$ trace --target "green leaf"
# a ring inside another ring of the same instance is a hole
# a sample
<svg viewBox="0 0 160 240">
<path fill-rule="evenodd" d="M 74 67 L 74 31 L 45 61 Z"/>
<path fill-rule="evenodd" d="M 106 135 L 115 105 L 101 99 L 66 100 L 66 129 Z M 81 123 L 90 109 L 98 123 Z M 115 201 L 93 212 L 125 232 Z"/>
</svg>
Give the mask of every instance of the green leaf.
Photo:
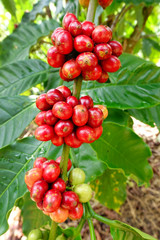
<svg viewBox="0 0 160 240">
<path fill-rule="evenodd" d="M 110 227 L 111 234 L 113 238 L 113 240 L 130 240 L 128 239 L 135 240 L 156 240 L 155 238 L 143 232 L 136 228 L 134 228 L 122 222 L 118 221 L 114 221 L 114 222 L 116 226 L 117 227 Z"/>
<path fill-rule="evenodd" d="M 95 81 L 88 81 L 83 84 L 82 94 L 89 94 L 94 100 L 95 104 L 102 104 L 107 105 L 108 108 L 128 109 L 135 108 L 139 109 L 142 108 L 146 108 L 154 106 L 160 103 L 160 69 L 152 63 L 139 58 L 129 54 L 123 54 L 120 58 L 122 65 L 121 69 L 115 73 L 111 73 L 110 76 L 111 83 L 100 84 Z"/>
<path fill-rule="evenodd" d="M 124 2 L 128 4 L 128 3 L 132 3 L 136 5 L 139 5 L 141 3 L 145 3 L 147 5 L 151 5 L 155 3 L 159 3 L 159 0 L 117 0 L 118 3 Z"/>
<path fill-rule="evenodd" d="M 95 198 L 102 204 L 111 209 L 117 210 L 118 211 L 120 207 L 124 202 L 126 198 L 126 178 L 122 172 L 123 171 L 117 170 L 106 169 L 104 173 L 93 182 L 92 183 L 92 188 L 95 192 Z"/>
<path fill-rule="evenodd" d="M 142 41 L 142 50 L 143 54 L 145 57 L 149 57 L 151 54 L 151 45 L 145 37 Z"/>
<path fill-rule="evenodd" d="M 56 74 L 55 75 L 55 79 L 53 77 L 52 82 L 53 78 L 56 82 L 57 72 L 58 71 L 52 68 L 49 65 L 44 62 L 40 60 L 23 60 L 25 61 L 20 61 L 1 68 L 0 83 L 0 95 L 3 96 L 10 95 L 8 96 L 13 96 L 17 95 L 38 84 L 47 80 L 49 71 L 51 71 Z"/>
<path fill-rule="evenodd" d="M 117 169 L 121 168 L 127 176 L 132 174 L 142 181 L 148 183 L 152 176 L 152 169 L 147 160 L 151 156 L 151 152 L 147 144 L 129 128 L 125 127 L 126 126 L 121 126 L 115 123 L 108 123 L 103 123 L 103 133 L 101 137 L 95 142 L 91 144 L 93 148 L 97 153 L 98 158 L 107 163 L 110 168 Z"/>
<path fill-rule="evenodd" d="M 31 137 L 32 138 L 26 138 L 22 140 L 16 142 L 11 145 L 1 149 L 0 154 L 0 235 L 4 233 L 7 229 L 7 221 L 6 214 L 11 210 L 15 203 L 16 199 L 22 197 L 26 193 L 27 189 L 24 181 L 24 177 L 26 172 L 33 167 L 34 159 L 38 156 L 44 156 L 47 151 L 49 144 L 48 142 L 40 142 L 35 139 Z"/>
<path fill-rule="evenodd" d="M 39 111 L 36 107 L 35 104 L 35 96 L 34 98 L 22 96 L 14 96 L 16 97 L 0 98 L 1 105 L 0 106 L 0 130 L 1 134 L 0 143 L 0 148 L 1 148 L 13 142 L 16 138 L 20 136 L 20 135 L 26 127 L 33 119 Z"/>
<path fill-rule="evenodd" d="M 18 28 L 10 35 L 3 40 L 4 41 L 0 43 L 0 53 L 1 51 L 0 60 L 0 66 L 3 66 L 13 62 L 15 62 L 19 60 L 23 60 L 27 58 L 28 57 L 30 48 L 37 43 L 38 39 L 45 36 L 49 35 L 51 31 L 52 31 L 56 28 L 60 26 L 59 25 L 55 20 L 51 19 L 49 20 L 44 21 L 40 24 L 30 23 L 26 23 L 20 24 Z"/>
<path fill-rule="evenodd" d="M 9 13 L 15 17 L 16 17 L 16 8 L 14 0 L 2 0 L 2 2 L 5 8 L 8 12 L 11 12 Z"/>
<path fill-rule="evenodd" d="M 121 125 L 125 126 L 132 127 L 133 123 L 133 120 L 132 119 L 127 112 L 125 112 L 122 110 L 117 109 L 113 109 L 109 108 L 108 111 L 108 116 L 105 120 L 105 122 L 113 122 L 118 124 Z"/>
<path fill-rule="evenodd" d="M 106 163 L 101 161 L 98 157 L 96 151 L 93 150 L 89 144 L 81 144 L 83 145 L 79 148 L 75 149 L 71 149 L 71 156 L 72 162 L 74 166 L 83 169 L 86 174 L 86 177 L 85 182 L 89 182 L 94 180 L 95 179 L 103 173 L 107 167 Z"/>
<path fill-rule="evenodd" d="M 128 111 L 132 116 L 141 121 L 151 126 L 152 127 L 156 126 L 154 124 L 154 123 L 156 124 L 159 129 L 160 129 L 160 105 L 158 105 L 156 106 L 151 108 L 138 110 L 139 109 L 132 109 Z"/>
<path fill-rule="evenodd" d="M 35 20 L 38 14 L 42 14 L 43 12 L 44 7 L 48 6 L 50 2 L 54 1 L 52 0 L 42 0 L 38 1 L 35 5 L 34 3 L 32 11 L 28 12 L 27 12 L 23 15 L 22 22 L 29 22 Z"/>
<path fill-rule="evenodd" d="M 23 200 L 23 205 L 21 209 L 21 215 L 23 219 L 23 233 L 26 235 L 28 235 L 31 230 L 34 229 L 42 227 L 45 225 L 50 224 L 51 220 L 50 217 L 46 216 L 42 211 L 37 208 L 36 203 L 32 201 L 30 197 L 30 193 L 28 192 L 24 195 Z"/>
</svg>

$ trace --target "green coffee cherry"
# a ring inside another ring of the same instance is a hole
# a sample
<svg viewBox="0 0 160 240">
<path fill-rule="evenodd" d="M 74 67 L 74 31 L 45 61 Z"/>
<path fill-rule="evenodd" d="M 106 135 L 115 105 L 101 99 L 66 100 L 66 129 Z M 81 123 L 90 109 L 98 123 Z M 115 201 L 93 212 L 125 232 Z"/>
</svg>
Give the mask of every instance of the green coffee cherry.
<svg viewBox="0 0 160 240">
<path fill-rule="evenodd" d="M 79 196 L 79 200 L 81 203 L 85 203 L 89 201 L 92 197 L 92 191 L 91 187 L 87 184 L 82 184 L 75 186 L 74 191 Z"/>
<path fill-rule="evenodd" d="M 61 235 L 60 235 L 55 239 L 58 240 L 66 240 L 66 239 L 63 234 Z"/>
<path fill-rule="evenodd" d="M 83 170 L 79 168 L 75 168 L 72 170 L 71 171 L 69 175 L 69 181 L 72 185 L 76 185 L 84 183 L 85 179 L 85 174 Z"/>
<path fill-rule="evenodd" d="M 40 229 L 33 229 L 29 234 L 27 240 L 38 240 L 43 238 L 42 233 Z"/>
</svg>

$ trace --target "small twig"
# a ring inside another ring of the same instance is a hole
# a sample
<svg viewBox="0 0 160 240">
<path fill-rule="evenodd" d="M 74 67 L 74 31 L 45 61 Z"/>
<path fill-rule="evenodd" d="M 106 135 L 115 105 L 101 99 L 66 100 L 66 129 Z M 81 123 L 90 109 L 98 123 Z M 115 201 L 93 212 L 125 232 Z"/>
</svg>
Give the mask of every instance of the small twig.
<svg viewBox="0 0 160 240">
<path fill-rule="evenodd" d="M 46 8 L 46 13 L 51 20 L 52 18 L 52 16 L 51 11 L 48 5 Z"/>
</svg>

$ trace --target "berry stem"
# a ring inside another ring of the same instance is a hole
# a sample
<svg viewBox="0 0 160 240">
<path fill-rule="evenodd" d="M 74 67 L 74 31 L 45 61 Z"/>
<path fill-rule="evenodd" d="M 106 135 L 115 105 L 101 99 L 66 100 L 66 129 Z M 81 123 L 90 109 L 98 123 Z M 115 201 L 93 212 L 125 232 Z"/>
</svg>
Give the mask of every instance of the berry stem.
<svg viewBox="0 0 160 240">
<path fill-rule="evenodd" d="M 77 97 L 79 100 L 81 90 L 82 82 L 82 77 L 81 76 L 79 77 L 78 78 L 74 80 L 73 91 L 73 96 Z"/>
<path fill-rule="evenodd" d="M 88 9 L 87 16 L 86 20 L 89 21 L 93 22 L 94 20 L 95 15 L 98 1 L 96 0 L 90 0 Z"/>
<path fill-rule="evenodd" d="M 91 240 L 96 240 L 96 237 L 93 224 L 92 220 L 89 218 L 87 219 L 89 227 L 90 235 Z"/>
<path fill-rule="evenodd" d="M 64 143 L 63 147 L 63 151 L 62 153 L 60 166 L 62 175 L 62 179 L 66 182 L 68 180 L 67 173 L 68 160 L 69 158 L 70 147 Z"/>
<path fill-rule="evenodd" d="M 49 238 L 49 240 L 55 240 L 56 238 L 57 227 L 58 225 L 56 222 L 52 221 L 50 233 Z"/>
</svg>

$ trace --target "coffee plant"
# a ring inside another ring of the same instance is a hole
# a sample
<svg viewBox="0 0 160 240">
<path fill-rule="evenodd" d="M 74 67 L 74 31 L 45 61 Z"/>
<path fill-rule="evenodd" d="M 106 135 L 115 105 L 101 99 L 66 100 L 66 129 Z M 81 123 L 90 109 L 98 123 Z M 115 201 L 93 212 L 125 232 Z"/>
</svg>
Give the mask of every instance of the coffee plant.
<svg viewBox="0 0 160 240">
<path fill-rule="evenodd" d="M 93 209 L 89 201 L 92 197 L 110 209 L 118 210 L 126 198 L 126 184 L 132 179 L 139 185 L 148 185 L 153 174 L 152 169 L 148 162 L 151 152 L 148 146 L 132 129 L 132 116 L 149 125 L 160 127 L 160 69 L 152 62 L 133 55 L 136 44 L 139 44 L 140 37 L 136 32 L 144 30 L 147 20 L 159 1 L 113 0 L 92 0 L 66 1 L 64 5 L 60 0 L 41 0 L 34 4 L 32 10 L 24 12 L 17 1 L 8 0 L 1 3 L 12 16 L 9 26 L 9 30 L 14 31 L 0 42 L 0 91 L 1 95 L 0 118 L 0 127 L 1 131 L 0 148 L 0 234 L 6 233 L 8 226 L 7 220 L 13 207 L 16 206 L 20 208 L 23 221 L 23 232 L 29 240 L 50 240 L 81 239 L 81 231 L 85 223 L 88 222 L 91 240 L 96 239 L 92 218 L 110 226 L 110 232 L 113 240 L 152 240 L 156 239 L 137 229 L 117 220 L 111 220 L 97 214 Z M 137 22 L 139 29 L 135 26 L 131 38 L 123 36 L 122 32 L 126 24 L 125 13 L 133 8 L 138 11 Z M 160 45 L 155 40 L 144 38 L 142 55 L 152 58 L 150 44 L 154 46 L 155 51 L 160 51 Z M 69 221 L 79 220 L 76 228 L 71 227 L 65 228 L 58 224 Z M 31 8 L 33 2 L 29 0 L 25 2 L 27 8 Z M 114 11 L 120 12 L 107 22 L 107 16 L 113 16 Z M 28 136 L 29 131 L 33 132 L 34 128 L 34 136 Z M 148 34 L 153 34 L 148 28 Z M 149 44 L 146 49 L 146 39 Z M 139 37 L 135 38 L 134 34 Z"/>
</svg>

